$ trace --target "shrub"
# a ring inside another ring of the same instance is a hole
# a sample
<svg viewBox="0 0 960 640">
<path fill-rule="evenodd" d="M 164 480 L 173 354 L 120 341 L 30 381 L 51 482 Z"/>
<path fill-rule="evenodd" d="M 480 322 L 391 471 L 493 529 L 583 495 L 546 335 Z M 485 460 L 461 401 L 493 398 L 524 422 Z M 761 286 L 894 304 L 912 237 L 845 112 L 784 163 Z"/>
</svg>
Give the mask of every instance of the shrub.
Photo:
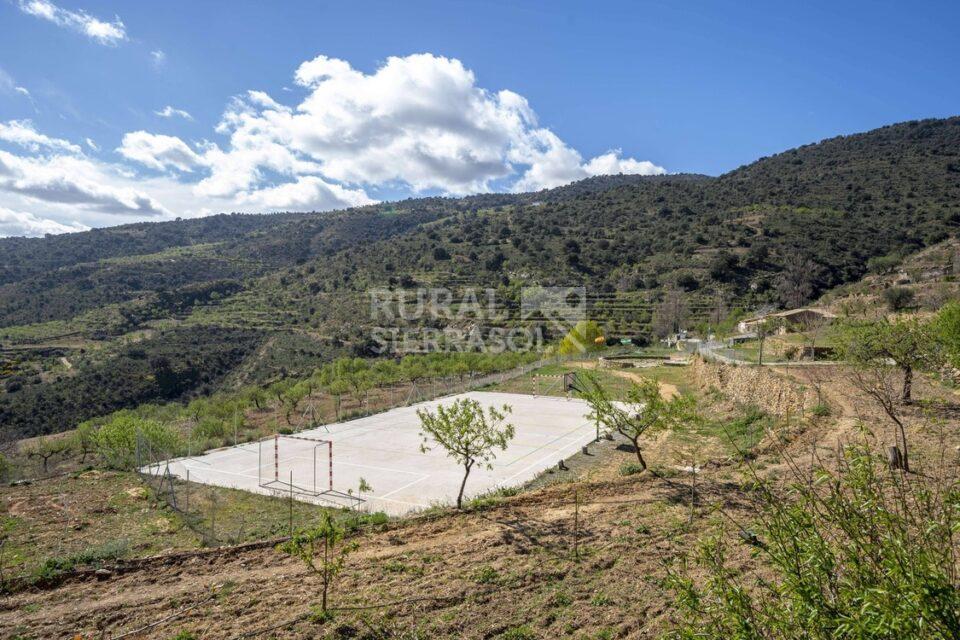
<svg viewBox="0 0 960 640">
<path fill-rule="evenodd" d="M 911 289 L 904 287 L 890 287 L 883 291 L 882 296 L 889 309 L 893 311 L 898 311 L 908 307 L 914 302 L 914 293 Z"/>
<path fill-rule="evenodd" d="M 939 482 L 945 475 L 935 472 L 926 476 L 890 473 L 883 460 L 860 448 L 847 449 L 837 472 L 818 467 L 810 477 L 805 470 L 794 468 L 794 484 L 785 493 L 756 478 L 760 517 L 748 542 L 762 549 L 772 575 L 758 581 L 742 575 L 727 562 L 726 540 L 720 533 L 703 545 L 693 562 L 698 568 L 697 577 L 684 564 L 671 566 L 667 583 L 675 591 L 679 623 L 669 637 L 684 639 L 773 638 L 787 639 L 816 638 L 956 638 L 960 632 L 960 585 L 954 540 L 960 524 L 960 486 L 955 480 Z"/>
<path fill-rule="evenodd" d="M 811 412 L 814 416 L 821 417 L 825 417 L 831 415 L 831 409 L 829 405 L 822 402 L 812 407 Z"/>
<path fill-rule="evenodd" d="M 633 475 L 641 473 L 644 471 L 644 467 L 636 462 L 624 462 L 619 468 L 619 475 L 624 476 L 624 477 Z"/>
<path fill-rule="evenodd" d="M 130 548 L 127 539 L 118 539 L 109 541 L 103 544 L 89 547 L 73 555 L 48 558 L 37 568 L 36 575 L 37 579 L 48 579 L 72 570 L 79 566 L 99 566 L 108 561 L 114 561 L 126 556 Z"/>
</svg>

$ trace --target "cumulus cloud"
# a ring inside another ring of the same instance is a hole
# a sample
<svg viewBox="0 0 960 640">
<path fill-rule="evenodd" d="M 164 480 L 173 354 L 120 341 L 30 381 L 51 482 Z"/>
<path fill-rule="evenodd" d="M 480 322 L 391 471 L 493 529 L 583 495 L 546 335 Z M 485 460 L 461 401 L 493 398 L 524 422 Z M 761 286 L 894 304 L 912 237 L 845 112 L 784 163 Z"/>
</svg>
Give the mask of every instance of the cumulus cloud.
<svg viewBox="0 0 960 640">
<path fill-rule="evenodd" d="M 56 155 L 49 157 L 23 157 L 0 150 L 0 190 L 44 202 L 77 206 L 99 213 L 149 217 L 163 215 L 169 213 L 161 204 L 148 194 L 131 186 L 117 184 L 121 176 L 109 172 L 100 164 L 80 156 Z"/>
<path fill-rule="evenodd" d="M 325 210 L 371 204 L 370 188 L 456 194 L 500 190 L 527 191 L 553 187 L 594 175 L 612 173 L 657 174 L 665 170 L 651 162 L 624 156 L 618 148 L 588 159 L 540 122 L 526 98 L 510 90 L 490 91 L 480 86 L 473 72 L 457 60 L 426 54 L 390 58 L 370 74 L 354 69 L 347 61 L 319 56 L 300 65 L 292 76 L 303 98 L 289 105 L 262 91 L 251 90 L 229 101 L 214 132 L 223 138 L 195 142 L 142 130 L 127 132 L 116 150 L 125 162 L 108 163 L 84 155 L 77 145 L 39 133 L 28 120 L 0 122 L 0 140 L 30 150 L 32 158 L 0 150 L 0 205 L 11 211 L 29 210 L 40 222 L 103 224 L 104 217 L 145 218 L 163 215 L 203 215 L 220 211 Z M 164 118 L 191 117 L 186 111 L 168 105 L 155 113 Z M 88 138 L 85 145 L 96 152 L 97 144 Z"/>
<path fill-rule="evenodd" d="M 30 213 L 17 211 L 0 206 L 0 237 L 17 236 L 37 237 L 49 234 L 56 234 L 89 230 L 87 226 L 77 223 L 64 224 L 50 219 L 42 218 Z"/>
<path fill-rule="evenodd" d="M 295 181 L 261 189 L 248 193 L 241 193 L 238 198 L 240 203 L 255 206 L 258 210 L 269 211 L 308 210 L 326 210 L 374 204 L 376 201 L 368 197 L 362 189 L 351 189 L 335 184 L 331 184 L 316 176 L 302 176 Z"/>
<path fill-rule="evenodd" d="M 59 26 L 76 31 L 103 45 L 114 46 L 127 39 L 126 29 L 122 21 L 116 16 L 112 23 L 97 18 L 82 10 L 76 11 L 66 10 L 46 0 L 19 0 L 19 7 L 22 12 L 53 23 Z"/>
<path fill-rule="evenodd" d="M 303 189 L 305 175 L 358 189 L 386 185 L 405 187 L 416 193 L 433 190 L 449 194 L 483 192 L 495 189 L 534 190 L 553 187 L 603 172 L 650 174 L 664 173 L 664 169 L 650 162 L 622 157 L 618 150 L 587 160 L 550 130 L 539 126 L 536 114 L 525 98 L 509 90 L 491 92 L 478 86 L 475 75 L 458 60 L 426 54 L 390 58 L 372 74 L 359 71 L 343 60 L 320 56 L 301 64 L 294 74 L 294 81 L 309 92 L 300 104 L 288 107 L 262 91 L 250 91 L 231 100 L 215 131 L 227 137 L 226 145 L 207 143 L 191 166 L 204 165 L 210 173 L 196 185 L 198 195 L 252 201 L 256 189 L 269 188 L 277 194 L 276 178 Z M 172 165 L 147 152 L 127 156 L 155 169 Z"/>
<path fill-rule="evenodd" d="M 153 112 L 157 115 L 164 118 L 169 118 L 178 117 L 192 121 L 193 119 L 192 115 L 188 112 L 184 110 L 175 108 L 167 104 L 163 109 Z"/>
<path fill-rule="evenodd" d="M 150 52 L 151 63 L 153 64 L 154 68 L 158 70 L 162 68 L 166 61 L 166 53 L 162 50 L 157 49 Z"/>
<path fill-rule="evenodd" d="M 171 169 L 187 172 L 202 164 L 203 160 L 184 142 L 179 138 L 167 135 L 153 134 L 143 131 L 135 131 L 124 135 L 121 146 L 117 150 L 120 154 L 129 159 L 140 163 L 150 168 L 161 171 Z"/>
<path fill-rule="evenodd" d="M 59 150 L 77 154 L 82 152 L 80 147 L 62 139 L 52 138 L 36 131 L 30 120 L 11 120 L 5 123 L 0 121 L 0 141 L 12 143 L 36 152 L 45 149 Z"/>
</svg>

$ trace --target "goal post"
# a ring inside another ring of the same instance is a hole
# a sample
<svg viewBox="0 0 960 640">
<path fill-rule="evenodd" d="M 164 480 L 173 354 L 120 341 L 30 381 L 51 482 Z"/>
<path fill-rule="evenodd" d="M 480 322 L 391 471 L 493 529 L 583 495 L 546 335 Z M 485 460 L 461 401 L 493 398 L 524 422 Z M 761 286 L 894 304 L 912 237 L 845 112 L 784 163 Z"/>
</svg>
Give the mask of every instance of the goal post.
<svg viewBox="0 0 960 640">
<path fill-rule="evenodd" d="M 319 496 L 334 492 L 333 463 L 333 444 L 331 440 L 301 436 L 279 434 L 259 442 L 258 461 L 258 485 L 273 492 L 286 494 L 291 493 L 306 496 Z"/>
</svg>

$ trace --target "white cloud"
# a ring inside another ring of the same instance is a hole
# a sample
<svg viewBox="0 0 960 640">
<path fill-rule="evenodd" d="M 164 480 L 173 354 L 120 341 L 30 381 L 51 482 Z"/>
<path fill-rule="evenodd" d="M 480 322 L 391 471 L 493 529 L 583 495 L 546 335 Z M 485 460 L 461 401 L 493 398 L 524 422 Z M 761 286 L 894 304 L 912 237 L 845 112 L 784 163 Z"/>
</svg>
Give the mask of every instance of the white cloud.
<svg viewBox="0 0 960 640">
<path fill-rule="evenodd" d="M 160 171 L 171 169 L 188 172 L 202 164 L 203 160 L 185 143 L 179 138 L 167 135 L 153 134 L 143 131 L 135 131 L 124 135 L 121 146 L 117 150 L 120 154 L 129 159 L 140 163 L 152 169 Z"/>
<path fill-rule="evenodd" d="M 63 224 L 51 219 L 41 218 L 30 213 L 16 211 L 0 206 L 0 237 L 19 236 L 35 237 L 44 235 L 83 231 L 88 230 L 87 226 L 77 223 Z"/>
<path fill-rule="evenodd" d="M 617 150 L 586 161 L 549 129 L 539 127 L 535 113 L 525 98 L 511 91 L 490 92 L 478 86 L 474 74 L 458 60 L 426 54 L 390 58 L 370 75 L 354 69 L 347 61 L 319 56 L 300 65 L 294 75 L 296 83 L 310 92 L 300 104 L 288 107 L 262 91 L 249 91 L 231 101 L 215 131 L 229 137 L 226 145 L 207 143 L 199 154 L 210 173 L 196 187 L 201 196 L 245 199 L 259 188 L 272 188 L 277 176 L 295 185 L 302 176 L 310 175 L 355 188 L 385 185 L 405 187 L 415 192 L 435 190 L 450 194 L 485 192 L 493 189 L 532 190 L 553 187 L 603 172 L 653 174 L 665 171 L 648 161 L 623 158 Z M 143 164 L 152 168 L 168 164 L 157 158 L 143 158 Z"/>
<path fill-rule="evenodd" d="M 12 143 L 35 152 L 45 149 L 57 150 L 77 154 L 81 153 L 80 147 L 62 139 L 52 138 L 36 131 L 30 120 L 11 120 L 5 123 L 0 121 L 0 141 Z"/>
<path fill-rule="evenodd" d="M 629 174 L 654 175 L 664 173 L 663 169 L 648 161 L 638 161 L 631 158 L 621 158 L 622 150 L 616 149 L 594 158 L 583 167 L 590 176 L 600 175 Z"/>
<path fill-rule="evenodd" d="M 112 23 L 101 20 L 81 10 L 75 11 L 64 9 L 47 0 L 19 0 L 19 7 L 22 12 L 53 23 L 59 26 L 76 31 L 103 45 L 113 46 L 127 39 L 125 27 L 122 21 L 116 16 Z"/>
<path fill-rule="evenodd" d="M 181 117 L 181 118 L 192 121 L 193 119 L 192 115 L 188 112 L 184 110 L 175 108 L 167 104 L 162 110 L 154 111 L 155 115 L 165 118 Z"/>
<path fill-rule="evenodd" d="M 241 193 L 238 198 L 239 202 L 246 205 L 254 205 L 260 211 L 315 210 L 319 211 L 373 204 L 377 202 L 369 197 L 362 189 L 349 189 L 340 185 L 328 183 L 316 176 L 302 176 L 293 182 L 265 188 L 248 193 Z"/>
<path fill-rule="evenodd" d="M 497 190 L 537 190 L 604 173 L 664 173 L 656 164 L 623 156 L 619 149 L 586 160 L 554 132 L 538 123 L 537 115 L 524 97 L 507 89 L 493 93 L 479 86 L 473 73 L 458 60 L 424 54 L 390 58 L 372 73 L 357 71 L 346 61 L 320 56 L 301 64 L 293 78 L 305 95 L 298 104 L 284 104 L 263 91 L 250 91 L 230 101 L 215 131 L 226 139 L 189 143 L 178 137 L 139 130 L 126 133 L 116 150 L 125 162 L 107 162 L 83 155 L 80 146 L 39 133 L 28 120 L 0 122 L 0 140 L 27 148 L 33 156 L 0 151 L 0 206 L 10 211 L 30 211 L 42 227 L 44 220 L 69 227 L 178 215 L 190 217 L 224 211 L 327 210 L 373 203 L 368 188 L 459 194 Z M 169 105 L 155 113 L 162 117 L 189 117 L 186 112 Z M 17 86 L 0 73 L 0 89 Z M 86 146 L 97 152 L 96 141 L 85 139 Z"/>
<path fill-rule="evenodd" d="M 153 64 L 154 68 L 159 69 L 163 67 L 166 61 L 166 53 L 163 51 L 158 49 L 150 52 L 151 60 L 152 65 Z"/>
<path fill-rule="evenodd" d="M 25 87 L 17 85 L 17 84 L 13 77 L 0 66 L 0 94 L 18 94 L 30 98 L 30 92 Z"/>
<path fill-rule="evenodd" d="M 95 152 L 99 152 L 100 148 L 95 141 L 88 137 L 85 139 L 85 143 L 91 150 Z"/>
<path fill-rule="evenodd" d="M 22 157 L 0 150 L 0 190 L 36 201 L 74 206 L 98 213 L 144 217 L 160 216 L 169 213 L 158 201 L 103 165 L 81 156 L 59 155 L 48 157 Z"/>
</svg>

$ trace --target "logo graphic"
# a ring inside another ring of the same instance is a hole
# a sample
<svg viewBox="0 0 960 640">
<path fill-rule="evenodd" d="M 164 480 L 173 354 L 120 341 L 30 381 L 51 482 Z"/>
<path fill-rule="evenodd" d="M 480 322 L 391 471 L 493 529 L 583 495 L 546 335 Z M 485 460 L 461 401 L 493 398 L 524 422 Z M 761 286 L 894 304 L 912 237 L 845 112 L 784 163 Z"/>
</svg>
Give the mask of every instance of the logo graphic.
<svg viewBox="0 0 960 640">
<path fill-rule="evenodd" d="M 556 335 L 565 335 L 577 350 L 582 352 L 587 349 L 586 339 L 575 330 L 578 323 L 586 319 L 587 303 L 585 287 L 524 287 L 521 292 L 521 318 L 528 322 L 542 321 L 548 323 Z"/>
</svg>

